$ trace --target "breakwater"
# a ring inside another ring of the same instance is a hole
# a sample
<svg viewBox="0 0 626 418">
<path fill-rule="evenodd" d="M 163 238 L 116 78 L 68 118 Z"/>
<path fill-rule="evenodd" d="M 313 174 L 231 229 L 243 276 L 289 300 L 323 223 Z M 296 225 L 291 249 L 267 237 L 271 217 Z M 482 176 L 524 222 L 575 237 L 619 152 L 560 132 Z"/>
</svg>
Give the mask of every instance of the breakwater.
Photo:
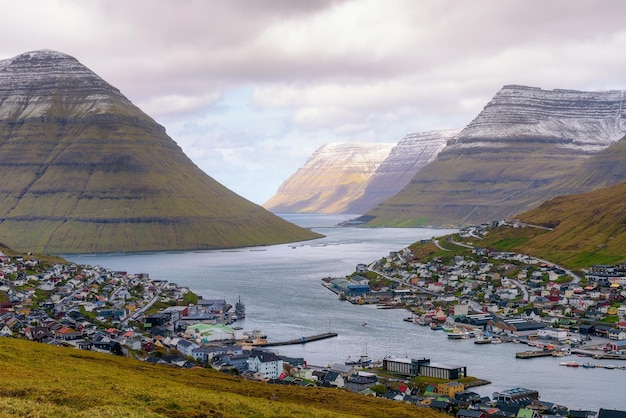
<svg viewBox="0 0 626 418">
<path fill-rule="evenodd" d="M 319 334 L 311 336 L 302 337 L 297 339 L 293 339 L 284 341 L 274 342 L 266 342 L 255 344 L 258 346 L 270 347 L 271 346 L 282 346 L 289 345 L 304 344 L 310 342 L 322 340 L 330 338 L 337 337 L 338 333 L 329 332 L 327 333 Z"/>
</svg>

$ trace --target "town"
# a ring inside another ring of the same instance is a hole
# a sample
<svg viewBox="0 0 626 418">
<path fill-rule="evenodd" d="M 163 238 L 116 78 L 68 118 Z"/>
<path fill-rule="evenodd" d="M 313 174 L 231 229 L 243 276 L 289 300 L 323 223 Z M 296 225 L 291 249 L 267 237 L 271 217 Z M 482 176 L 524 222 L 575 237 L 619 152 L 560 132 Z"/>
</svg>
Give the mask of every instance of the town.
<svg viewBox="0 0 626 418">
<path fill-rule="evenodd" d="M 426 358 L 414 359 L 387 357 L 377 362 L 362 358 L 322 367 L 307 364 L 306 359 L 281 356 L 267 348 L 267 336 L 259 330 L 245 331 L 235 323 L 245 317 L 245 307 L 240 299 L 233 306 L 221 299 L 204 300 L 186 287 L 160 280 L 154 280 L 144 273 L 131 274 L 99 267 L 38 260 L 31 255 L 0 255 L 0 335 L 67 347 L 128 356 L 157 365 L 186 368 L 209 367 L 246 378 L 277 384 L 330 387 L 411 403 L 464 417 L 483 418 L 496 411 L 504 416 L 576 415 L 565 406 L 539 400 L 539 395 L 532 389 L 516 388 L 496 393 L 490 399 L 471 392 L 471 387 L 485 382 L 467 377 L 467 368 L 435 363 Z M 592 357 L 626 359 L 626 311 L 623 288 L 626 278 L 626 264 L 611 266 L 594 266 L 582 277 L 542 260 L 519 254 L 492 251 L 454 241 L 486 233 L 485 227 L 472 227 L 441 243 L 434 239 L 425 241 L 422 245 L 433 244 L 450 255 L 423 257 L 413 252 L 414 246 L 395 252 L 369 265 L 359 264 L 352 275 L 345 278 L 323 278 L 323 284 L 342 298 L 356 304 L 376 303 L 382 308 L 401 308 L 410 311 L 407 321 L 447 331 L 449 338 L 476 338 L 475 343 L 519 342 L 534 347 L 530 355 L 558 355 L 575 350 Z M 624 417 L 625 411 L 583 411 L 585 417 Z M 461 252 L 450 251 L 449 247 L 461 248 Z M 601 345 L 590 346 L 592 338 Z"/>
</svg>

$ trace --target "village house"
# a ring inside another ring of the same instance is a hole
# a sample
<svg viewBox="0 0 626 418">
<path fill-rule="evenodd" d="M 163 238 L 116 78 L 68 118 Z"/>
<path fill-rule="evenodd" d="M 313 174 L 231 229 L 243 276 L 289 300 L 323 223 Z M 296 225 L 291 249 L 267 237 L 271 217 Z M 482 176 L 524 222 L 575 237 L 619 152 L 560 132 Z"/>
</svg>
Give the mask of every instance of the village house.
<svg viewBox="0 0 626 418">
<path fill-rule="evenodd" d="M 276 354 L 267 351 L 253 350 L 250 355 L 247 361 L 248 363 L 248 369 L 253 372 L 259 373 L 261 377 L 270 379 L 272 378 L 277 379 L 283 371 L 283 361 Z"/>
</svg>

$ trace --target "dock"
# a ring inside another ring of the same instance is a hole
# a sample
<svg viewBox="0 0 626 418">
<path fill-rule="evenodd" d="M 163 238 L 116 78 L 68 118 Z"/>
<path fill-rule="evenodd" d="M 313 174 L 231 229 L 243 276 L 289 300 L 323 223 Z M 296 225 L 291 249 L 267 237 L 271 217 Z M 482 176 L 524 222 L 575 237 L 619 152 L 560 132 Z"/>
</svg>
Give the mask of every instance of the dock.
<svg viewBox="0 0 626 418">
<path fill-rule="evenodd" d="M 552 356 L 551 352 L 550 351 L 540 350 L 533 350 L 529 351 L 517 352 L 515 356 L 516 358 L 525 359 L 541 357 L 547 357 Z"/>
<path fill-rule="evenodd" d="M 339 334 L 330 332 L 328 333 L 319 334 L 311 336 L 302 337 L 298 339 L 294 339 L 285 341 L 275 342 L 266 342 L 255 344 L 258 346 L 266 346 L 264 347 L 277 346 L 291 345 L 304 344 L 310 342 L 322 340 L 335 337 Z"/>
</svg>

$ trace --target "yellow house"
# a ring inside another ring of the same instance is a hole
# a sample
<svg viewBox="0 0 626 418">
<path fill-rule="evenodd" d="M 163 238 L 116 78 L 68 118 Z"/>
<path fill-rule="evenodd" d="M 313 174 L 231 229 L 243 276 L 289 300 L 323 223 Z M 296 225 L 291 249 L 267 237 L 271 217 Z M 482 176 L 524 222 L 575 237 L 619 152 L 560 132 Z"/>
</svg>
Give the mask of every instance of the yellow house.
<svg viewBox="0 0 626 418">
<path fill-rule="evenodd" d="M 459 382 L 449 382 L 445 383 L 441 383 L 437 385 L 437 390 L 438 394 L 442 394 L 447 396 L 451 398 L 455 398 L 455 394 L 460 393 L 464 391 L 464 385 Z"/>
</svg>

